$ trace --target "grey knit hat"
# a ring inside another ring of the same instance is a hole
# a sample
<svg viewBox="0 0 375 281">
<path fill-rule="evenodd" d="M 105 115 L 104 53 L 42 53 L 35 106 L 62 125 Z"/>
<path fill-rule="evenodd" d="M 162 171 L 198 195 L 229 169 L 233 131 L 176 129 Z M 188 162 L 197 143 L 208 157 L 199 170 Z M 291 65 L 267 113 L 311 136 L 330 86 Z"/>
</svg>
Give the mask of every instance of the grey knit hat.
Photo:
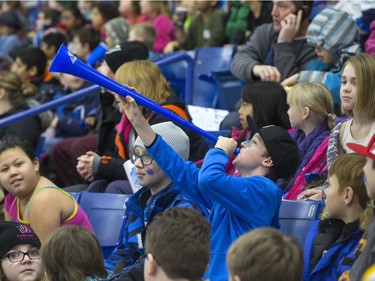
<svg viewBox="0 0 375 281">
<path fill-rule="evenodd" d="M 344 11 L 331 8 L 328 8 L 323 10 L 313 19 L 308 28 L 307 33 L 307 43 L 312 46 L 315 47 L 321 46 L 334 54 L 347 53 L 351 53 L 355 54 L 360 51 L 360 47 L 356 40 L 358 36 L 358 29 L 356 24 L 349 14 Z"/>
<path fill-rule="evenodd" d="M 151 126 L 155 133 L 162 137 L 163 140 L 170 146 L 185 160 L 187 160 L 189 156 L 189 149 L 190 145 L 188 137 L 184 131 L 173 123 L 169 121 L 167 122 L 159 123 Z M 146 149 L 140 137 L 137 137 L 134 144 L 134 147 L 141 147 Z"/>
<path fill-rule="evenodd" d="M 108 21 L 104 24 L 104 28 L 107 36 L 111 37 L 115 45 L 121 44 L 127 41 L 128 37 L 129 29 L 129 25 L 125 18 L 123 17 L 117 17 Z"/>
</svg>

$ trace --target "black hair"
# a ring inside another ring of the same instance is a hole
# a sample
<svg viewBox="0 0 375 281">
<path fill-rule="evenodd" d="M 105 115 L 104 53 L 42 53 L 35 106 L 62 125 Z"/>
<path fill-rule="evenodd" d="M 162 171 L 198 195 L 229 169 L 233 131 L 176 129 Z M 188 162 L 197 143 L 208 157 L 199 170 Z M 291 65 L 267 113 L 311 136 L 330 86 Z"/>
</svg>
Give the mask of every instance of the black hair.
<svg viewBox="0 0 375 281">
<path fill-rule="evenodd" d="M 302 9 L 303 13 L 302 18 L 302 20 L 309 17 L 311 13 L 314 2 L 315 1 L 292 1 L 292 3 L 296 6 L 297 12 Z M 307 6 L 308 8 L 307 10 L 302 8 L 304 7 L 302 6 Z"/>
<path fill-rule="evenodd" d="M 27 66 L 27 70 L 34 66 L 37 68 L 37 75 L 38 77 L 42 77 L 45 73 L 47 64 L 47 58 L 44 52 L 39 48 L 31 46 L 28 46 L 28 47 L 21 49 L 16 56 L 18 58 Z"/>
<path fill-rule="evenodd" d="M 43 36 L 42 41 L 43 42 L 49 47 L 53 46 L 56 48 L 56 52 L 58 50 L 61 45 L 62 44 L 63 44 L 67 45 L 68 41 L 67 37 L 62 33 L 60 32 L 51 32 L 53 33 L 49 33 Z"/>
<path fill-rule="evenodd" d="M 71 13 L 74 17 L 75 18 L 81 21 L 81 26 L 82 26 L 86 23 L 86 19 L 85 18 L 82 14 L 78 7 L 74 5 L 73 5 L 71 6 L 70 6 L 64 9 L 64 11 L 70 11 Z"/>
<path fill-rule="evenodd" d="M 105 20 L 107 21 L 111 19 L 119 16 L 118 7 L 115 3 L 111 2 L 98 2 L 93 4 L 92 9 L 96 7 L 99 11 Z"/>
<path fill-rule="evenodd" d="M 33 162 L 36 157 L 36 155 L 34 149 L 30 143 L 25 139 L 17 137 L 8 137 L 10 138 L 6 138 L 4 142 L 0 145 L 0 155 L 6 151 L 10 149 L 17 148 L 19 148 L 24 151 L 28 158 Z"/>
<path fill-rule="evenodd" d="M 89 44 L 90 50 L 90 51 L 94 50 L 96 46 L 100 43 L 101 39 L 101 37 L 100 32 L 90 27 L 91 28 L 86 28 L 84 27 L 77 31 L 78 32 L 74 35 L 78 38 L 82 45 L 87 44 Z"/>
<path fill-rule="evenodd" d="M 253 104 L 253 118 L 255 122 L 259 128 L 270 125 L 276 125 L 281 127 L 285 129 L 290 129 L 291 125 L 287 114 L 288 108 L 286 97 L 287 95 L 283 87 L 279 84 L 274 82 L 262 81 L 258 81 L 247 85 L 242 89 L 242 101 Z"/>
<path fill-rule="evenodd" d="M 52 21 L 51 26 L 53 26 L 57 23 L 58 23 L 60 17 L 60 13 L 57 11 L 53 9 L 49 8 L 46 8 L 42 10 L 41 9 L 40 13 L 44 14 L 45 18 L 47 19 L 51 19 Z"/>
</svg>

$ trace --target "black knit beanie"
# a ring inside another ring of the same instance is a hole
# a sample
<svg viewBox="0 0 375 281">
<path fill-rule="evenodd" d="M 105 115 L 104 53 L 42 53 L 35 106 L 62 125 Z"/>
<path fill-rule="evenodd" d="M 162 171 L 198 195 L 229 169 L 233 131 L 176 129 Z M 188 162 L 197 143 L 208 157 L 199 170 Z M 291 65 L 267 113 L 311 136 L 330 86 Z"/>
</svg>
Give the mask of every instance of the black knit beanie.
<svg viewBox="0 0 375 281">
<path fill-rule="evenodd" d="M 23 244 L 32 244 L 40 248 L 41 243 L 35 232 L 28 226 L 17 222 L 5 221 L 0 223 L 0 258 L 2 258 L 9 250 L 18 245 Z"/>
<path fill-rule="evenodd" d="M 112 71 L 114 74 L 120 66 L 126 62 L 129 62 L 135 60 L 147 60 L 149 55 L 147 47 L 144 43 L 137 41 L 132 41 L 130 42 L 126 42 L 122 44 L 117 45 L 109 50 L 104 56 L 104 60 Z"/>
</svg>

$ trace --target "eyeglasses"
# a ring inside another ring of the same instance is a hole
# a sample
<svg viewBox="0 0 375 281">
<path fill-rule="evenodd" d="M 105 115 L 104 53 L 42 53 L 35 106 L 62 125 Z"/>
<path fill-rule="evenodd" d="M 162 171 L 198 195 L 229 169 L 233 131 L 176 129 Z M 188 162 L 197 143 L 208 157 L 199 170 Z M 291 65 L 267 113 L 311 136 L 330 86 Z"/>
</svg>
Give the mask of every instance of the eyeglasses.
<svg viewBox="0 0 375 281">
<path fill-rule="evenodd" d="M 8 253 L 1 258 L 2 260 L 6 258 L 8 258 L 10 262 L 16 263 L 17 262 L 21 262 L 25 259 L 24 258 L 26 254 L 28 256 L 30 260 L 35 260 L 40 259 L 40 253 L 39 249 L 34 249 L 27 252 L 17 251 Z"/>
<path fill-rule="evenodd" d="M 241 142 L 241 147 L 251 147 L 254 143 L 255 142 L 251 139 L 252 140 L 249 140 Z"/>
<path fill-rule="evenodd" d="M 152 164 L 153 160 L 153 159 L 149 154 L 145 154 L 141 155 L 135 153 L 131 153 L 130 155 L 129 153 L 129 157 L 132 164 L 135 164 L 136 160 L 139 159 L 140 159 L 143 166 L 147 166 Z"/>
</svg>

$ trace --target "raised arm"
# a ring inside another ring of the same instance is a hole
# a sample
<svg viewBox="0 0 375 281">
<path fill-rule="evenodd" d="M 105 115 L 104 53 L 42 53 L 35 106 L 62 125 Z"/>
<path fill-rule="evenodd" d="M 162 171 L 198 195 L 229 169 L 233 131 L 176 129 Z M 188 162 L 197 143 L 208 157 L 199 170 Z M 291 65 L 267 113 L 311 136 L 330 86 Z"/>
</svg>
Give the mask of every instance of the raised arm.
<svg viewBox="0 0 375 281">
<path fill-rule="evenodd" d="M 138 135 L 141 139 L 146 147 L 152 144 L 156 137 L 155 133 L 147 121 L 142 113 L 140 108 L 133 98 L 129 96 L 125 98 L 121 98 L 122 103 L 120 105 L 128 118 L 128 119 L 132 124 Z"/>
<path fill-rule="evenodd" d="M 190 195 L 191 198 L 202 204 L 207 208 L 211 208 L 212 202 L 206 195 L 201 193 L 198 187 L 198 172 L 199 170 L 194 163 L 186 161 L 173 150 L 160 136 L 158 139 L 155 133 L 143 115 L 140 109 L 132 97 L 128 96 L 124 99 L 121 99 L 122 103 L 121 106 L 123 111 L 127 116 L 139 136 L 145 145 L 149 153 L 158 164 L 168 178 L 169 178 L 174 182 L 179 184 L 183 191 Z"/>
</svg>

